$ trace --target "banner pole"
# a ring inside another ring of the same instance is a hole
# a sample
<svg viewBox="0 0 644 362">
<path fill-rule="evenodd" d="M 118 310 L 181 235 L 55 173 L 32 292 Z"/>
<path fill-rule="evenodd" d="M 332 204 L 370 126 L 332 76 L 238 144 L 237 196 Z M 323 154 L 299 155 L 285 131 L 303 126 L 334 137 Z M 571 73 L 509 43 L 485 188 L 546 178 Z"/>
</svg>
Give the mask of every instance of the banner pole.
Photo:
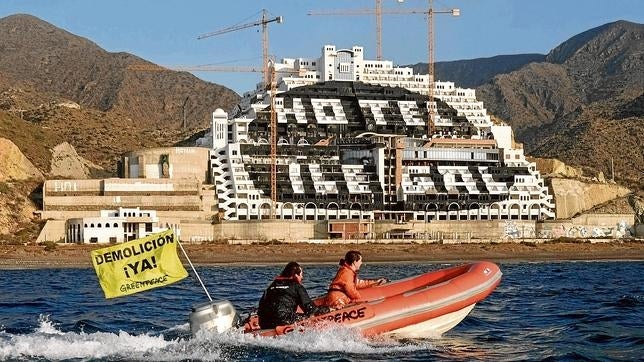
<svg viewBox="0 0 644 362">
<path fill-rule="evenodd" d="M 187 254 L 181 243 L 177 237 L 177 242 L 181 249 L 188 262 L 194 273 L 197 279 L 201 285 L 205 292 L 210 302 L 211 301 L 212 303 L 212 299 L 209 293 L 201 279 L 190 259 Z"/>
</svg>

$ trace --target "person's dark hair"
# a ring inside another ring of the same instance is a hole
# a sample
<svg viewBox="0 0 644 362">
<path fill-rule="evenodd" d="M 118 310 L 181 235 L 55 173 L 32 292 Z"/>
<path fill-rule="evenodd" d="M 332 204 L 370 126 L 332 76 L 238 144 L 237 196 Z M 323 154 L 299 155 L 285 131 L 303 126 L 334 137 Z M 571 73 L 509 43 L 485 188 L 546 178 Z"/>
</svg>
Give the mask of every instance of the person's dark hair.
<svg viewBox="0 0 644 362">
<path fill-rule="evenodd" d="M 340 260 L 339 265 L 341 265 L 345 264 L 350 265 L 357 261 L 361 260 L 362 259 L 362 255 L 359 251 L 351 250 L 346 253 L 344 258 Z"/>
<path fill-rule="evenodd" d="M 300 265 L 296 262 L 289 262 L 280 274 L 281 277 L 290 278 L 291 278 L 302 273 L 302 269 Z"/>
</svg>

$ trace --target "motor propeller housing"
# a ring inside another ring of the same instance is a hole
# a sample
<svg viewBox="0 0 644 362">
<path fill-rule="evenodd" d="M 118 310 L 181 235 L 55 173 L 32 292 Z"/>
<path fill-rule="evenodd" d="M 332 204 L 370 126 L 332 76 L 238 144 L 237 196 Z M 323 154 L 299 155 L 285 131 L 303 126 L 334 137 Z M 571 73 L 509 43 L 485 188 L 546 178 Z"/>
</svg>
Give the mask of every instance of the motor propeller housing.
<svg viewBox="0 0 644 362">
<path fill-rule="evenodd" d="M 217 301 L 210 301 L 194 305 L 189 317 L 190 327 L 192 334 L 196 334 L 200 330 L 214 331 L 221 333 L 239 324 L 239 317 L 234 307 L 230 301 L 226 300 L 219 300 Z"/>
</svg>

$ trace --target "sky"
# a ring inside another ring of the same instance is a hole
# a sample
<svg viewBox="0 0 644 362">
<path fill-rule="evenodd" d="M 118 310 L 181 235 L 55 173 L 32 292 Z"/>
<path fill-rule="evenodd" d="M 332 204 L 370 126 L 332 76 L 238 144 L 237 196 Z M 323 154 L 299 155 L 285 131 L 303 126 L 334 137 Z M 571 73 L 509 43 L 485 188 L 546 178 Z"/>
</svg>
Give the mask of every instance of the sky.
<svg viewBox="0 0 644 362">
<path fill-rule="evenodd" d="M 324 44 L 334 44 L 340 49 L 360 45 L 365 47 L 365 59 L 376 59 L 376 21 L 373 15 L 347 16 L 308 16 L 309 10 L 338 10 L 374 7 L 375 0 L 96 0 L 0 0 L 0 18 L 17 13 L 30 14 L 72 33 L 87 38 L 109 52 L 128 52 L 158 64 L 168 66 L 192 66 L 210 64 L 238 66 L 261 66 L 262 56 L 261 27 L 254 27 L 198 40 L 197 36 L 238 24 L 251 23 L 261 18 L 261 9 L 267 9 L 270 17 L 283 16 L 284 23 L 269 23 L 269 53 L 276 58 L 318 58 Z M 537 53 L 546 54 L 562 42 L 579 33 L 619 19 L 644 24 L 644 0 L 434 0 L 434 10 L 461 9 L 459 18 L 443 13 L 434 15 L 435 61 L 463 60 L 509 54 Z M 423 15 L 382 15 L 382 46 L 384 59 L 392 60 L 397 66 L 427 61 L 427 21 Z M 240 94 L 253 88 L 261 78 L 261 73 L 200 72 L 194 74 L 205 80 L 227 86 Z M 428 0 L 382 0 L 383 9 L 412 9 L 427 8 Z"/>
</svg>

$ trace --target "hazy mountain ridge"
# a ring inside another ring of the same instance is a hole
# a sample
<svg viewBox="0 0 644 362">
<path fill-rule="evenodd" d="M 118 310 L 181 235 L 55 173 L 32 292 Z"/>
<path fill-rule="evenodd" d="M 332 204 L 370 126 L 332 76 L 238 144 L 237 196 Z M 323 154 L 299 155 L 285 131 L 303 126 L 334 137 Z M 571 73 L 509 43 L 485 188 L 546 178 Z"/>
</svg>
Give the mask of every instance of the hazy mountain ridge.
<svg viewBox="0 0 644 362">
<path fill-rule="evenodd" d="M 534 62 L 541 62 L 545 60 L 546 55 L 540 54 L 518 54 L 514 55 L 499 55 L 493 57 L 441 62 L 436 62 L 435 66 L 436 80 L 451 81 L 462 87 L 469 88 L 475 88 L 490 81 L 496 74 L 508 73 L 521 68 L 525 65 Z M 411 66 L 416 74 L 427 74 L 427 63 L 418 63 Z"/>
</svg>

